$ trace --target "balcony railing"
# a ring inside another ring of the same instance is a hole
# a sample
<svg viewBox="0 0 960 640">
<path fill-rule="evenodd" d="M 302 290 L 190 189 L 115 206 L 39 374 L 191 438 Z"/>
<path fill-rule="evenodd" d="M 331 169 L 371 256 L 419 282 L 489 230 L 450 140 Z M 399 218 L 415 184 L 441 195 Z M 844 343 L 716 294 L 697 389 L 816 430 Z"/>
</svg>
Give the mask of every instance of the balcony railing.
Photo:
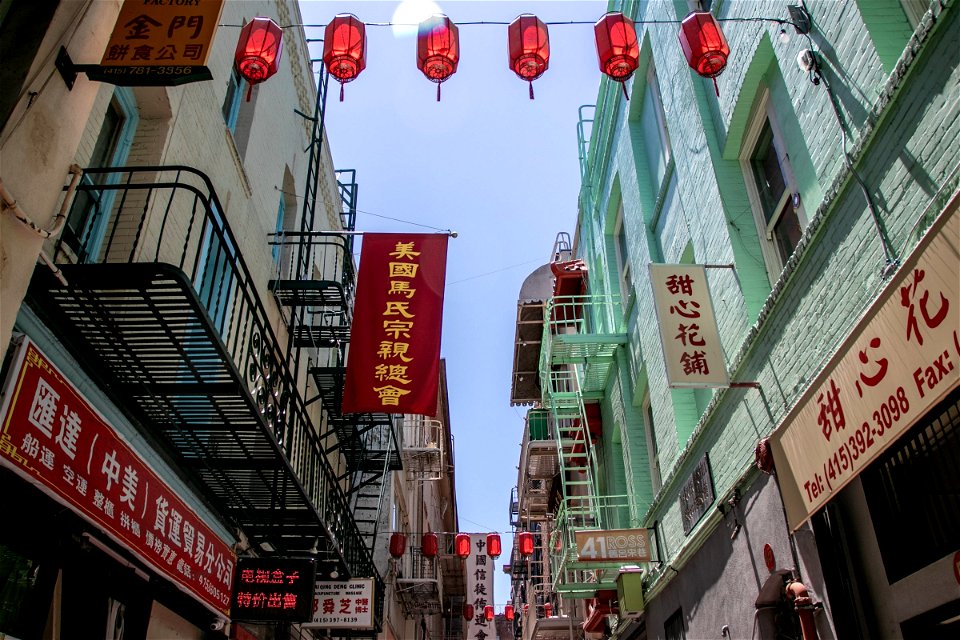
<svg viewBox="0 0 960 640">
<path fill-rule="evenodd" d="M 280 553 L 302 553 L 319 543 L 321 553 L 341 562 L 352 576 L 377 576 L 371 557 L 361 539 L 344 494 L 311 421 L 260 296 L 270 275 L 269 249 L 264 238 L 261 273 L 255 273 L 245 260 L 239 240 L 227 223 L 224 209 L 207 175 L 187 166 L 87 169 L 88 181 L 78 187 L 77 210 L 69 214 L 81 226 L 73 237 L 78 245 L 60 247 L 61 266 L 71 286 L 61 286 L 38 270 L 30 293 L 38 312 L 65 337 L 64 341 L 95 378 L 106 380 L 119 405 L 158 433 L 228 521 L 236 522 L 253 544 L 268 543 Z"/>
<path fill-rule="evenodd" d="M 558 296 L 547 302 L 540 363 L 541 387 L 547 402 L 554 394 L 563 393 L 597 394 L 604 390 L 613 361 L 613 355 L 617 347 L 626 343 L 626 331 L 619 309 L 619 296 L 598 294 L 592 295 Z M 554 379 L 558 374 L 562 378 Z"/>
</svg>

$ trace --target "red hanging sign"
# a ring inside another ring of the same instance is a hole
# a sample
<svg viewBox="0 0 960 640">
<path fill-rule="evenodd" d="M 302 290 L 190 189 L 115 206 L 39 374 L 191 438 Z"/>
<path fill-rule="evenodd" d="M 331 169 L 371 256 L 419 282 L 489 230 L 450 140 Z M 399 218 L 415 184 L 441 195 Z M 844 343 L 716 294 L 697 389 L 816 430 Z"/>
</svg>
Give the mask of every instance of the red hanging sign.
<svg viewBox="0 0 960 640">
<path fill-rule="evenodd" d="M 378 413 L 435 415 L 437 406 L 442 313 L 448 235 L 441 234 L 365 234 L 363 241 L 342 409 L 344 413 Z"/>
<path fill-rule="evenodd" d="M 219 538 L 146 463 L 29 339 L 24 338 L 6 381 L 0 431 L 0 462 L 108 534 L 111 538 L 214 611 L 226 615 L 229 611 L 236 557 L 231 547 Z"/>
</svg>

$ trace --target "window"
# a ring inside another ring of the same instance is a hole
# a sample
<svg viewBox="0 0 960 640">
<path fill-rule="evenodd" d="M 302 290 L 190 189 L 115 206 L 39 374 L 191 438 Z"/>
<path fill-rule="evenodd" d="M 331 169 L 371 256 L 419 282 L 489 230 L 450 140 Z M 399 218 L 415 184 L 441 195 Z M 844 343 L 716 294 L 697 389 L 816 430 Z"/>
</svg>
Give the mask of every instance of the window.
<svg viewBox="0 0 960 640">
<path fill-rule="evenodd" d="M 241 102 L 247 90 L 247 82 L 239 74 L 235 68 L 231 71 L 231 75 L 222 109 L 223 116 L 227 127 L 231 132 L 235 132 L 240 109 Z"/>
<path fill-rule="evenodd" d="M 771 282 L 775 281 L 800 240 L 806 221 L 804 217 L 788 154 L 767 94 L 761 98 L 761 108 L 744 147 L 747 152 L 741 163 L 747 176 L 747 184 L 760 234 L 765 240 L 763 249 Z"/>
<path fill-rule="evenodd" d="M 284 195 L 281 194 L 275 226 L 275 233 L 279 234 L 284 231 L 285 205 Z M 278 244 L 274 244 L 272 247 L 272 254 L 275 265 L 278 269 L 281 267 L 280 262 L 282 245 Z M 280 241 L 284 239 L 278 235 L 273 237 L 275 241 Z"/>
<path fill-rule="evenodd" d="M 681 609 L 679 609 L 667 619 L 664 624 L 664 630 L 665 640 L 686 640 L 684 625 L 684 622 Z"/>
<path fill-rule="evenodd" d="M 655 431 L 653 411 L 649 393 L 645 397 L 643 404 L 643 415 L 650 469 L 651 483 L 653 495 L 656 495 L 660 490 L 662 486 L 661 474 L 659 460 L 659 455 Z"/>
<path fill-rule="evenodd" d="M 624 310 L 629 309 L 633 298 L 633 288 L 631 271 L 626 234 L 623 216 L 623 205 L 621 201 L 618 213 L 615 230 L 615 244 L 614 248 L 616 253 L 617 267 L 620 280 L 620 286 L 621 298 Z"/>
<path fill-rule="evenodd" d="M 923 17 L 929 8 L 930 0 L 901 0 L 901 4 L 909 22 L 912 27 L 916 28 Z"/>
<path fill-rule="evenodd" d="M 126 88 L 116 88 L 108 104 L 89 159 L 85 165 L 90 168 L 105 168 L 123 166 L 127 160 L 138 121 L 138 115 L 132 91 Z M 107 190 L 101 191 L 79 190 L 72 203 L 62 235 L 62 242 L 76 252 L 78 262 L 86 262 L 97 258 L 114 200 L 115 192 Z M 119 180 L 119 174 L 84 174 L 83 184 L 113 184 Z"/>
<path fill-rule="evenodd" d="M 672 149 L 655 66 L 651 59 L 646 76 L 646 83 L 643 98 L 643 108 L 641 120 L 642 132 L 651 177 L 654 184 L 654 190 L 658 195 L 658 200 L 663 199 L 659 195 L 664 189 L 664 180 L 671 171 Z"/>
</svg>

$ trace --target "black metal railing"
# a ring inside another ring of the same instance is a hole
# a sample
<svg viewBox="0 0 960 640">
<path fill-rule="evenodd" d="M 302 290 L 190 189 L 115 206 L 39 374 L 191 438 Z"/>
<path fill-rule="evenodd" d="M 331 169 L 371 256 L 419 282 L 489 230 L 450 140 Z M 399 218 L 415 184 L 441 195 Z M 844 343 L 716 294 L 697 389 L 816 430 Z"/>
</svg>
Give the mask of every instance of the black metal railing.
<svg viewBox="0 0 960 640">
<path fill-rule="evenodd" d="M 140 371 L 140 375 L 150 375 L 152 384 L 170 385 L 235 383 L 238 376 L 244 383 L 240 393 L 249 394 L 285 462 L 280 472 L 293 473 L 297 485 L 325 525 L 352 574 L 377 576 L 371 557 L 354 522 L 347 501 L 307 412 L 259 294 L 259 289 L 208 176 L 188 166 L 155 166 L 130 168 L 93 168 L 84 170 L 92 178 L 76 188 L 95 209 L 107 201 L 110 211 L 93 210 L 87 217 L 91 220 L 105 220 L 99 230 L 83 234 L 85 247 L 71 247 L 84 263 L 109 264 L 155 263 L 177 267 L 187 277 L 210 325 L 220 342 L 231 366 L 203 365 L 204 359 L 190 356 L 196 328 L 178 325 L 174 317 L 166 329 L 181 340 L 179 365 L 161 370 Z M 262 278 L 264 285 L 269 274 L 265 271 Z"/>
</svg>

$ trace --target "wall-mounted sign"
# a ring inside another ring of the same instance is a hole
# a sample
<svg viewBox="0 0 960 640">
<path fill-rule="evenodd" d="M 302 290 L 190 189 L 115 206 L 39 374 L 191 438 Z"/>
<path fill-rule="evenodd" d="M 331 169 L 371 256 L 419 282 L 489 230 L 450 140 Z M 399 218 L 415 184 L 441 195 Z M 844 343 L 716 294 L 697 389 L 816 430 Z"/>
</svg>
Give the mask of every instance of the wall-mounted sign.
<svg viewBox="0 0 960 640">
<path fill-rule="evenodd" d="M 122 6 L 99 67 L 90 66 L 85 69 L 89 78 L 117 85 L 138 86 L 166 86 L 211 79 L 212 75 L 206 64 L 223 5 L 223 0 L 125 0 Z"/>
<path fill-rule="evenodd" d="M 681 488 L 680 493 L 680 504 L 683 528 L 685 534 L 689 534 L 692 529 L 712 504 L 715 497 L 708 457 L 705 453 Z"/>
<path fill-rule="evenodd" d="M 650 264 L 649 269 L 665 362 L 668 384 L 672 387 L 729 387 L 729 379 L 706 276 L 706 268 L 702 265 L 666 264 Z"/>
<path fill-rule="evenodd" d="M 375 625 L 374 620 L 374 607 L 375 601 L 374 582 L 371 577 L 340 582 L 320 580 L 316 582 L 313 605 L 313 615 L 311 621 L 300 626 L 306 629 L 373 629 Z"/>
<path fill-rule="evenodd" d="M 228 613 L 236 555 L 164 481 L 149 467 L 103 417 L 28 338 L 22 338 L 4 389 L 0 435 L 0 462 L 90 522 L 156 570 L 217 613 Z"/>
<path fill-rule="evenodd" d="M 313 558 L 254 558 L 238 557 L 231 612 L 231 618 L 247 621 L 273 621 L 306 622 L 312 617 L 316 563 Z"/>
<path fill-rule="evenodd" d="M 648 529 L 618 529 L 616 530 L 579 530 L 575 532 L 578 560 L 583 561 L 613 561 L 636 562 L 650 562 L 651 556 Z"/>
<path fill-rule="evenodd" d="M 770 439 L 782 495 L 791 529 L 795 530 L 960 383 L 960 285 L 957 257 L 960 252 L 960 215 L 955 214 L 960 203 L 956 198 L 913 252 Z"/>
</svg>

